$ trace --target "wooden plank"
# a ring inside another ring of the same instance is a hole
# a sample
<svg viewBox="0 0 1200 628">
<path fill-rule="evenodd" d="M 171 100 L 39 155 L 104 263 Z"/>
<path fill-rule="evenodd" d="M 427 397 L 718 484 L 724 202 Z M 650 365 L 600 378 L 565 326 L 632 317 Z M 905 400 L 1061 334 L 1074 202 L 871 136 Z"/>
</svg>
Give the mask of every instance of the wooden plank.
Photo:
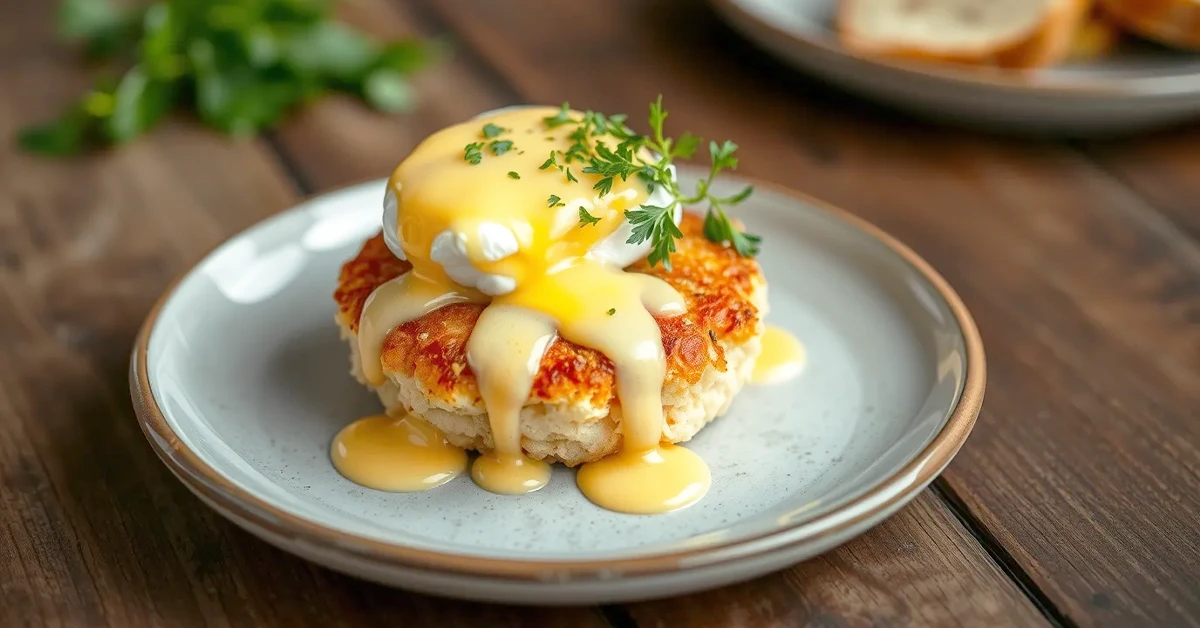
<svg viewBox="0 0 1200 628">
<path fill-rule="evenodd" d="M 975 434 L 944 478 L 1011 559 L 1049 598 L 1050 609 L 1081 625 L 1179 625 L 1200 617 L 1200 556 L 1193 513 L 1200 511 L 1200 324 L 1200 248 L 1169 225 L 1141 199 L 1072 150 L 1046 143 L 1009 141 L 932 127 L 837 97 L 808 81 L 797 79 L 738 40 L 706 10 L 681 2 L 562 3 L 508 2 L 502 6 L 447 0 L 424 3 L 463 36 L 530 101 L 639 113 L 656 94 L 664 92 L 673 128 L 740 142 L 743 172 L 809 192 L 859 213 L 906 240 L 945 274 L 973 310 L 989 347 L 989 396 Z"/>
<path fill-rule="evenodd" d="M 57 37 L 57 22 L 51 2 L 27 2 L 23 0 L 0 0 L 0 55 L 14 55 L 22 51 L 28 52 L 31 47 L 39 47 L 41 52 L 47 52 L 52 48 Z M 59 54 L 68 53 L 68 50 L 60 50 Z"/>
<path fill-rule="evenodd" d="M 159 462 L 141 435 L 129 403 L 127 377 L 129 351 L 142 318 L 171 278 L 226 236 L 296 201 L 292 184 L 278 169 L 275 156 L 260 142 L 234 143 L 185 123 L 174 122 L 120 151 L 67 161 L 44 161 L 16 153 L 9 141 L 0 148 L 0 318 L 0 572 L 0 625 L 227 626 L 372 625 L 399 622 L 409 625 L 504 625 L 605 626 L 602 616 L 592 609 L 539 610 L 459 603 L 401 592 L 344 577 L 278 551 L 224 521 L 189 494 Z M 17 128 L 57 110 L 84 85 L 76 64 L 51 50 L 36 49 L 0 58 L 0 136 L 10 138 Z"/>
<path fill-rule="evenodd" d="M 467 64 L 455 53 L 432 70 L 422 72 L 414 78 L 413 88 L 419 100 L 412 114 L 397 116 L 373 112 L 353 98 L 335 97 L 316 104 L 281 129 L 277 135 L 304 183 L 314 189 L 323 189 L 355 182 L 371 177 L 387 176 L 400 160 L 417 142 L 438 129 L 489 109 L 513 104 L 512 95 L 473 78 Z M 405 6 L 372 0 L 339 4 L 341 18 L 382 38 L 406 37 L 417 34 Z"/>
<path fill-rule="evenodd" d="M 981 559 L 978 544 L 932 493 L 927 492 L 888 521 L 839 549 L 785 571 L 742 584 L 693 595 L 632 605 L 629 611 L 639 626 L 751 626 L 755 627 L 830 626 L 1030 626 L 1049 625 L 1033 606 L 999 573 L 993 563 Z"/>
<path fill-rule="evenodd" d="M 1153 206 L 1194 239 L 1200 240 L 1200 125 L 1162 131 L 1146 136 L 1101 142 L 1089 142 L 1083 145 L 1086 152 L 1100 162 L 1112 173 L 1149 201 Z"/>
<path fill-rule="evenodd" d="M 837 618 L 853 624 L 867 615 L 886 623 L 900 623 L 911 617 L 929 624 L 1035 625 L 1042 621 L 1036 610 L 994 566 L 976 542 L 937 498 L 924 493 L 913 506 L 867 537 L 816 562 L 757 580 L 753 583 L 662 603 L 662 615 L 655 614 L 658 603 L 638 605 L 632 613 L 640 625 L 722 625 L 743 618 L 743 625 L 806 618 L 816 622 Z M 420 128 L 407 119 L 388 120 L 377 133 L 378 116 L 348 102 L 315 109 L 302 119 L 295 120 L 279 133 L 281 146 L 304 180 L 317 181 L 320 188 L 387 174 L 413 145 L 426 133 L 491 107 L 512 102 L 515 97 L 470 65 L 467 49 L 447 68 L 422 80 L 438 82 L 440 92 L 425 91 L 426 107 L 442 112 L 439 124 Z M 424 13 L 413 13 L 408 4 L 363 1 L 356 4 L 358 21 L 389 34 L 433 31 L 436 26 L 423 21 Z M 576 86 L 587 78 L 585 73 L 539 75 L 536 80 L 546 85 Z M 483 100 L 442 102 L 441 98 L 472 94 L 495 94 Z M 576 22 L 575 36 L 588 36 L 588 22 Z M 389 142 L 360 141 L 373 133 L 389 136 Z M 355 155 L 332 164 L 321 155 Z M 516 13 L 522 20 L 537 16 L 536 10 Z M 523 36 L 523 29 L 504 35 L 509 39 Z"/>
</svg>

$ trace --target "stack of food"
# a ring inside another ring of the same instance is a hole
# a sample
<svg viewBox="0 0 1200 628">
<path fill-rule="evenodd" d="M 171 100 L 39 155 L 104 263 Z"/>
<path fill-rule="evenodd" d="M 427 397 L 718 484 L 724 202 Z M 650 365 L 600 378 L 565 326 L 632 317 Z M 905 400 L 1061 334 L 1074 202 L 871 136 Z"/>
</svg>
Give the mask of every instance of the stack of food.
<svg viewBox="0 0 1200 628">
<path fill-rule="evenodd" d="M 626 116 L 562 108 L 517 107 L 444 128 L 423 141 L 398 165 L 387 185 L 382 228 L 343 268 L 336 291 L 337 322 L 350 346 L 353 375 L 376 392 L 389 413 L 350 423 L 334 440 L 330 451 L 337 469 L 354 482 L 383 490 L 425 490 L 448 482 L 468 468 L 464 448 L 481 452 L 469 468 L 477 485 L 496 494 L 535 492 L 550 481 L 550 462 L 580 467 L 576 480 L 585 497 L 610 511 L 646 514 L 672 511 L 698 501 L 709 488 L 710 472 L 701 457 L 680 446 L 726 410 L 747 382 L 769 382 L 798 373 L 804 354 L 799 342 L 764 323 L 767 284 L 755 259 L 761 238 L 745 232 L 724 211 L 752 194 L 750 186 L 726 198 L 713 194 L 716 173 L 737 167 L 736 144 L 709 142 L 711 167 L 692 193 L 676 177 L 675 158 L 689 158 L 702 143 L 696 136 L 664 137 L 661 99 L 650 106 L 648 137 L 625 125 Z M 684 208 L 707 204 L 703 217 Z"/>
<path fill-rule="evenodd" d="M 1007 68 L 1045 68 L 1068 60 L 1075 61 L 1100 57 L 1112 50 L 1125 32 L 1175 48 L 1200 50 L 1200 0 L 841 0 L 836 23 L 841 41 L 850 50 L 869 55 Z"/>
</svg>

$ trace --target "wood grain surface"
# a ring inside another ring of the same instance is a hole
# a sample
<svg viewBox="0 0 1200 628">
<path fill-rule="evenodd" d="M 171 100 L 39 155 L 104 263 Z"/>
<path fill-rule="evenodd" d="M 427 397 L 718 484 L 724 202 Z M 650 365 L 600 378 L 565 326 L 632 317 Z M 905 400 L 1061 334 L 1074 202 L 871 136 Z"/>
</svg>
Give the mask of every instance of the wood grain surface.
<svg viewBox="0 0 1200 628">
<path fill-rule="evenodd" d="M 731 37 L 706 8 L 679 1 L 584 3 L 356 0 L 341 6 L 346 18 L 382 34 L 444 34 L 457 41 L 457 55 L 419 80 L 421 107 L 409 116 L 384 116 L 342 97 L 323 101 L 260 141 L 233 142 L 178 119 L 124 149 L 61 162 L 37 160 L 0 147 L 0 625 L 226 626 L 437 625 L 462 626 L 1194 626 L 1200 613 L 1200 552 L 1196 520 L 1200 503 L 1200 256 L 1195 132 L 1092 145 L 1020 142 L 927 126 L 835 94 L 788 71 Z M 275 550 L 227 523 L 184 490 L 150 452 L 132 416 L 126 381 L 128 353 L 141 319 L 170 279 L 222 239 L 310 193 L 386 174 L 425 133 L 488 108 L 521 102 L 559 103 L 637 114 L 661 91 L 671 112 L 670 126 L 741 143 L 742 171 L 832 201 L 881 225 L 910 244 L 947 276 L 975 314 L 989 351 L 989 392 L 977 431 L 934 489 L 864 536 L 813 561 L 743 584 L 685 597 L 615 607 L 542 609 L 466 603 L 406 593 L 341 576 Z M 48 115 L 83 87 L 80 64 L 51 38 L 52 4 L 0 0 L 0 136 Z"/>
<path fill-rule="evenodd" d="M 1088 142 L 1082 148 L 1119 180 L 1126 184 L 1193 240 L 1200 240 L 1200 128 L 1189 127 L 1184 129 L 1169 129 L 1133 138 L 1103 142 Z"/>
</svg>

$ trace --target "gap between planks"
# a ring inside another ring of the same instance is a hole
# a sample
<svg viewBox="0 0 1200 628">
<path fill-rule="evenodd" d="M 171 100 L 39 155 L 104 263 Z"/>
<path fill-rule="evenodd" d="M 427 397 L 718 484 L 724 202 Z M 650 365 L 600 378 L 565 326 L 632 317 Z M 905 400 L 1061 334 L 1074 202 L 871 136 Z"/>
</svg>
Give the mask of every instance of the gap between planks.
<svg viewBox="0 0 1200 628">
<path fill-rule="evenodd" d="M 974 538 L 990 559 L 1035 607 L 1049 623 L 1057 628 L 1077 628 L 1078 624 L 1065 615 L 1049 597 L 1037 585 L 1029 574 L 970 510 L 943 478 L 939 476 L 930 485 L 930 489 L 953 514 L 960 523 Z"/>
</svg>

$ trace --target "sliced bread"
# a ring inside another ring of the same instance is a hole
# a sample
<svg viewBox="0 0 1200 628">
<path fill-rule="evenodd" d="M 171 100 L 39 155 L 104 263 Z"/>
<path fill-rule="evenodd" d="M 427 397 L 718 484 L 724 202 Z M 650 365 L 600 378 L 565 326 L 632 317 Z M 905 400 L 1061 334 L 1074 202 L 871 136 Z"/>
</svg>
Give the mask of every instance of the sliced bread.
<svg viewBox="0 0 1200 628">
<path fill-rule="evenodd" d="M 1062 60 L 1070 51 L 1073 34 L 1090 8 L 1092 0 L 841 0 L 837 21 L 840 40 L 850 50 L 865 54 L 1013 68 L 1033 68 L 1047 66 Z"/>
</svg>

